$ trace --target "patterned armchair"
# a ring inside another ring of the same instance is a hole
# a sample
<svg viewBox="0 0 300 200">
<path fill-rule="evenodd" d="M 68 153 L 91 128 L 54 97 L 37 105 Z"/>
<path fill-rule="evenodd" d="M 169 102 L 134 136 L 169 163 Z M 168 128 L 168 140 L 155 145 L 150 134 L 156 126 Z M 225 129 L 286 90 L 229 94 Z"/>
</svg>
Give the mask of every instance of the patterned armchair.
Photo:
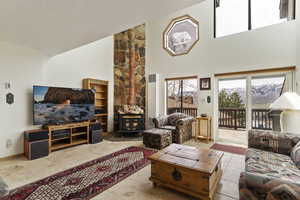
<svg viewBox="0 0 300 200">
<path fill-rule="evenodd" d="M 171 130 L 172 132 L 172 142 L 175 143 L 181 144 L 191 139 L 192 137 L 192 124 L 194 120 L 194 118 L 186 115 L 182 113 L 174 113 L 172 114 L 167 116 L 163 116 L 156 118 L 153 119 L 154 125 L 155 123 L 155 128 Z"/>
<path fill-rule="evenodd" d="M 280 132 L 249 130 L 248 137 L 249 148 L 246 154 L 246 159 L 245 172 L 242 171 L 239 182 L 239 186 L 240 200 L 296 200 L 300 199 L 300 169 L 296 167 L 296 163 L 291 159 L 291 153 L 295 145 L 299 146 L 300 135 L 288 134 L 278 133 Z"/>
</svg>

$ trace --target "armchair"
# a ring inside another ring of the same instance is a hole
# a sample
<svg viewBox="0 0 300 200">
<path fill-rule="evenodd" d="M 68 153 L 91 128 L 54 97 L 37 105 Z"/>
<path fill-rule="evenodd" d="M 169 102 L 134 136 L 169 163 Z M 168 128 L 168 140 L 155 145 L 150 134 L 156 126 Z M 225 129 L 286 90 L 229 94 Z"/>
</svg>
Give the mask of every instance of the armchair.
<svg viewBox="0 0 300 200">
<path fill-rule="evenodd" d="M 155 123 L 155 128 L 171 130 L 172 132 L 172 142 L 175 143 L 181 144 L 188 140 L 192 139 L 192 124 L 194 120 L 194 118 L 186 115 L 182 113 L 174 113 L 172 114 L 167 116 L 163 116 L 156 118 L 153 119 L 154 125 Z"/>
</svg>

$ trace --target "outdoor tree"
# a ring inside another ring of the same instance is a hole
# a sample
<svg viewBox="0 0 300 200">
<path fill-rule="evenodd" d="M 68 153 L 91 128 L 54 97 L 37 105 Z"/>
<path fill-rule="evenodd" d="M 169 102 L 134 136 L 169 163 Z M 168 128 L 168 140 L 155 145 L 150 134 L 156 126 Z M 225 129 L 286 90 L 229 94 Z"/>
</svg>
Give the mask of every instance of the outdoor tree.
<svg viewBox="0 0 300 200">
<path fill-rule="evenodd" d="M 167 82 L 168 94 L 168 105 L 171 107 L 180 107 L 180 103 L 181 99 L 180 101 L 181 93 L 180 82 L 177 80 L 172 80 L 174 81 L 169 81 Z"/>
<path fill-rule="evenodd" d="M 241 97 L 238 92 L 234 91 L 236 92 L 231 93 L 230 98 L 229 96 L 230 102 L 230 107 L 235 108 L 240 108 L 244 107 L 244 105 L 242 101 Z"/>
<path fill-rule="evenodd" d="M 168 106 L 171 107 L 175 107 L 180 108 L 182 103 L 184 108 L 196 107 L 197 103 L 197 81 L 196 79 L 193 79 L 189 80 L 173 80 L 167 81 L 168 95 Z"/>
<path fill-rule="evenodd" d="M 222 109 L 229 109 L 229 111 L 227 112 L 225 112 L 225 114 L 228 119 L 228 117 L 230 118 L 234 117 L 235 121 L 238 117 L 240 119 L 239 122 L 240 123 L 244 124 L 245 122 L 246 121 L 241 121 L 245 119 L 245 113 L 243 112 L 237 112 L 237 109 L 241 109 L 244 108 L 244 105 L 241 97 L 239 93 L 235 91 L 230 94 L 228 94 L 223 88 L 223 90 L 219 92 L 219 108 Z"/>
<path fill-rule="evenodd" d="M 229 107 L 230 103 L 229 105 L 230 102 L 229 97 L 225 90 L 222 90 L 219 94 L 219 106 L 220 108 L 224 108 Z"/>
<path fill-rule="evenodd" d="M 219 107 L 222 108 L 243 108 L 244 106 L 242 99 L 238 92 L 233 92 L 230 94 L 228 94 L 224 89 L 219 92 Z"/>
</svg>

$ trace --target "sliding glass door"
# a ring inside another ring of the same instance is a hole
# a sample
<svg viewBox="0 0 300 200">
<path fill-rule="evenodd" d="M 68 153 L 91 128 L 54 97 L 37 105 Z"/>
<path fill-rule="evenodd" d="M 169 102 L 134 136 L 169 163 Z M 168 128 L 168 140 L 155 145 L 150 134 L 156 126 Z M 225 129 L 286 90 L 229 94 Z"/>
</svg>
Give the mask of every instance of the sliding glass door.
<svg viewBox="0 0 300 200">
<path fill-rule="evenodd" d="M 197 99 L 197 84 L 198 86 L 197 78 L 181 78 L 183 79 L 178 79 L 166 80 L 167 94 L 167 114 L 171 114 L 177 112 L 185 113 L 185 114 L 196 117 L 197 115 L 197 104 L 198 106 Z"/>
<path fill-rule="evenodd" d="M 246 145 L 246 139 L 247 111 L 247 86 L 246 88 L 247 82 L 247 78 L 233 78 L 231 79 L 225 79 L 219 80 L 218 88 L 219 86 L 218 95 L 219 112 L 218 129 L 218 141 L 225 143 L 232 143 L 242 145 Z"/>
<path fill-rule="evenodd" d="M 273 125 L 269 107 L 271 103 L 273 103 L 280 95 L 288 90 L 286 82 L 286 75 L 281 75 L 279 76 L 256 77 L 252 77 L 251 82 L 251 106 L 252 110 L 251 115 L 252 119 L 251 124 L 251 128 L 254 129 L 268 130 L 272 130 L 272 125 Z"/>
<path fill-rule="evenodd" d="M 247 146 L 247 132 L 249 129 L 268 130 L 273 130 L 273 123 L 271 115 L 270 105 L 282 94 L 289 91 L 294 91 L 295 86 L 294 79 L 294 72 L 281 72 L 273 73 L 264 74 L 260 73 L 246 74 L 242 77 L 225 77 L 218 79 L 218 88 L 217 92 L 218 96 L 218 133 L 216 139 L 220 142 L 237 144 Z"/>
</svg>

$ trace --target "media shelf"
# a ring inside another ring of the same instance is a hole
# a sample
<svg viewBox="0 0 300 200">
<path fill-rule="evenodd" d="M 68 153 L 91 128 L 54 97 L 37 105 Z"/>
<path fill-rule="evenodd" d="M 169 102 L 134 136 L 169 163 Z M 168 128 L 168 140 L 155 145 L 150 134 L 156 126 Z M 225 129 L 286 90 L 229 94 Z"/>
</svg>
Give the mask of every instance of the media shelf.
<svg viewBox="0 0 300 200">
<path fill-rule="evenodd" d="M 90 122 L 78 122 L 80 123 L 75 123 L 63 125 L 56 125 L 48 126 L 49 134 L 49 153 L 53 151 L 81 144 L 88 144 L 89 142 L 89 130 Z"/>
<path fill-rule="evenodd" d="M 95 107 L 96 111 L 95 114 L 95 118 L 101 123 L 103 130 L 103 132 L 108 132 L 108 94 L 109 82 L 107 81 L 94 79 L 88 78 L 83 80 L 83 88 L 86 89 L 94 89 L 95 91 Z"/>
</svg>

